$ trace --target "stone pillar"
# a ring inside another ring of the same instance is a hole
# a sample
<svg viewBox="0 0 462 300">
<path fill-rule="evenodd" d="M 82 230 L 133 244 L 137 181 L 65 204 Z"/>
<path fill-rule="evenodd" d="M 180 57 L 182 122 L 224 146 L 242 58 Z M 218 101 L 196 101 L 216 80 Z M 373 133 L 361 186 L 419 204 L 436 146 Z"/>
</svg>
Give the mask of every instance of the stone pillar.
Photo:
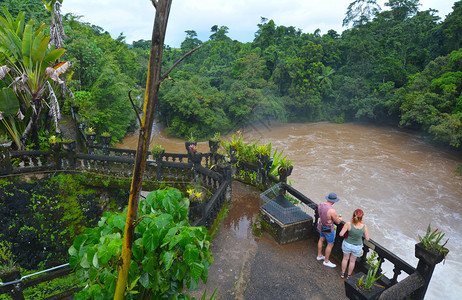
<svg viewBox="0 0 462 300">
<path fill-rule="evenodd" d="M 3 283 L 5 283 L 15 281 L 21 279 L 21 276 L 19 267 L 16 267 L 16 268 L 7 273 L 1 273 L 0 275 L 0 279 L 1 277 Z M 9 289 L 8 293 L 12 298 L 14 300 L 25 300 L 24 296 L 20 287 L 20 283 L 19 282 L 14 284 L 9 285 L 10 289 Z"/>
<path fill-rule="evenodd" d="M 417 271 L 422 277 L 424 281 L 424 285 L 414 293 L 412 299 L 419 300 L 423 300 L 432 276 L 435 266 L 439 263 L 444 259 L 444 255 L 440 253 L 434 251 L 428 250 L 420 243 L 415 245 L 415 255 L 419 260 L 417 267 Z"/>
<path fill-rule="evenodd" d="M 0 175 L 2 174 L 7 175 L 5 174 L 10 174 L 12 171 L 12 167 L 10 158 L 10 154 L 11 146 L 12 142 L 10 142 L 6 144 L 0 144 Z"/>
</svg>

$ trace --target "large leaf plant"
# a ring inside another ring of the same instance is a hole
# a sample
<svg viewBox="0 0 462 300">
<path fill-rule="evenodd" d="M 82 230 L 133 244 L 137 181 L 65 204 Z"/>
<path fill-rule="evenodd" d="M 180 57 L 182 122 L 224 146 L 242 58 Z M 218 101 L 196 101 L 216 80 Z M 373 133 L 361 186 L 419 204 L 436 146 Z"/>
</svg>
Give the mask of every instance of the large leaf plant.
<svg viewBox="0 0 462 300">
<path fill-rule="evenodd" d="M 8 118 L 5 122 L 9 122 L 11 127 L 18 127 L 11 123 L 21 121 L 25 117 L 27 125 L 21 135 L 24 141 L 31 131 L 33 140 L 37 140 L 40 117 L 44 107 L 49 107 L 49 115 L 53 117 L 56 127 L 59 116 L 59 107 L 53 88 L 54 82 L 65 83 L 58 77 L 68 69 L 70 63 L 66 62 L 58 64 L 56 62 L 65 52 L 64 48 L 56 48 L 50 45 L 50 37 L 44 24 L 38 27 L 34 26 L 34 19 L 25 24 L 24 12 L 20 12 L 17 17 L 13 18 L 6 8 L 2 7 L 4 17 L 0 17 L 0 78 L 3 82 L 1 87 L 13 90 L 16 97 L 11 97 L 11 92 L 4 92 L 0 98 L 0 107 L 4 107 L 13 101 L 19 102 L 19 107 L 16 113 L 17 119 Z M 4 111 L 0 111 L 0 119 L 3 119 Z M 9 113 L 4 115 L 11 115 L 11 110 Z"/>
<path fill-rule="evenodd" d="M 127 288 L 123 299 L 190 299 L 189 295 L 183 294 L 184 286 L 191 290 L 196 288 L 200 280 L 206 283 L 208 275 L 208 269 L 213 260 L 209 250 L 210 240 L 205 227 L 191 227 L 188 222 L 187 215 L 189 201 L 178 189 L 171 188 L 164 190 L 158 190 L 150 193 L 146 198 L 141 200 L 133 238 L 132 254 L 128 277 Z M 70 256 L 70 265 L 74 267 L 85 288 L 75 295 L 75 299 L 112 299 L 115 293 L 118 271 L 119 258 L 122 250 L 123 238 L 127 214 L 126 210 L 122 213 L 105 213 L 98 224 L 98 227 L 86 230 L 85 234 L 77 236 L 69 250 Z"/>
</svg>

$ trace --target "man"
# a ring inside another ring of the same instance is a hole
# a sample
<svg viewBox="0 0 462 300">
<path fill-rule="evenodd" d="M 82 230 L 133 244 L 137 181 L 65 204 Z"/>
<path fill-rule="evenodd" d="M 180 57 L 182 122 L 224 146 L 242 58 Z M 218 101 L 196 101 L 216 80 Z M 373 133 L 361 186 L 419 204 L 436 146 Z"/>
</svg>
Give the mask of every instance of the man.
<svg viewBox="0 0 462 300">
<path fill-rule="evenodd" d="M 320 220 L 317 227 L 320 234 L 320 237 L 318 243 L 318 252 L 317 259 L 318 261 L 323 260 L 323 265 L 329 267 L 334 268 L 337 266 L 329 261 L 330 254 L 334 244 L 335 238 L 336 233 L 333 227 L 334 223 L 339 224 L 342 220 L 342 218 L 337 216 L 336 210 L 332 207 L 334 203 L 338 202 L 340 200 L 335 193 L 331 193 L 324 199 L 328 200 L 318 205 L 318 213 L 320 217 Z M 327 245 L 325 251 L 325 256 L 322 255 L 322 250 L 323 244 L 326 239 Z"/>
</svg>

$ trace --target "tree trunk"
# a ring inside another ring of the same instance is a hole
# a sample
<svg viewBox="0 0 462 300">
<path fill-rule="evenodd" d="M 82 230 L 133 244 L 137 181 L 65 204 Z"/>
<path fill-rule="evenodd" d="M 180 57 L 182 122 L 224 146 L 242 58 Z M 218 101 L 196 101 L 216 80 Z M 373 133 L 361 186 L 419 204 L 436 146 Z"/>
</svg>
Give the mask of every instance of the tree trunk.
<svg viewBox="0 0 462 300">
<path fill-rule="evenodd" d="M 156 10 L 152 36 L 148 74 L 143 112 L 142 124 L 140 126 L 139 137 L 131 186 L 123 244 L 121 258 L 121 262 L 114 299 L 123 299 L 128 277 L 130 263 L 132 251 L 132 247 L 134 232 L 134 222 L 137 216 L 139 201 L 146 161 L 147 150 L 148 150 L 154 117 L 155 108 L 158 101 L 158 93 L 161 80 L 161 71 L 163 50 L 165 34 L 172 0 L 152 0 Z"/>
</svg>

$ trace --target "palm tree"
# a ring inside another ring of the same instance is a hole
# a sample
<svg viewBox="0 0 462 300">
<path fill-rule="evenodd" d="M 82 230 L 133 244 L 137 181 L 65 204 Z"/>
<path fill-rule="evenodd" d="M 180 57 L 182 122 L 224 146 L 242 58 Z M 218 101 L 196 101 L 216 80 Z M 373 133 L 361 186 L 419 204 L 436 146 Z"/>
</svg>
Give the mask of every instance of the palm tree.
<svg viewBox="0 0 462 300">
<path fill-rule="evenodd" d="M 318 76 L 319 83 L 321 87 L 321 88 L 325 89 L 326 88 L 330 89 L 332 86 L 332 82 L 331 78 L 335 72 L 336 71 L 329 66 L 325 67 L 324 64 L 321 69 L 321 75 Z"/>
</svg>

